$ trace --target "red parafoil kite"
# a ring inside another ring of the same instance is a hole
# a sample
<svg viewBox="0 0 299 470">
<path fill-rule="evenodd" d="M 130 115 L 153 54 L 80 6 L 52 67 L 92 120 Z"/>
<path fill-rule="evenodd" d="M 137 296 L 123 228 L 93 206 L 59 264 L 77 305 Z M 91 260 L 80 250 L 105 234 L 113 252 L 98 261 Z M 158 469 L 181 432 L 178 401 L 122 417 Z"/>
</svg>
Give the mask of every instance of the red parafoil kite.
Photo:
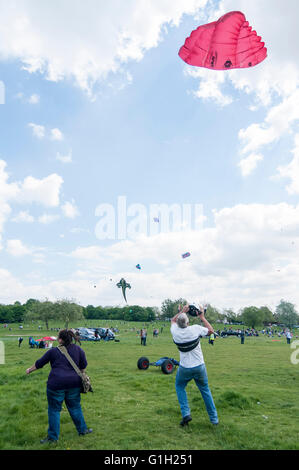
<svg viewBox="0 0 299 470">
<path fill-rule="evenodd" d="M 245 68 L 254 66 L 263 61 L 267 55 L 267 49 L 261 39 L 249 24 L 242 12 L 234 11 L 223 15 L 218 21 L 203 25 L 194 30 L 179 51 L 179 56 L 188 64 L 201 67 L 218 70 L 226 70 L 236 68 Z"/>
</svg>

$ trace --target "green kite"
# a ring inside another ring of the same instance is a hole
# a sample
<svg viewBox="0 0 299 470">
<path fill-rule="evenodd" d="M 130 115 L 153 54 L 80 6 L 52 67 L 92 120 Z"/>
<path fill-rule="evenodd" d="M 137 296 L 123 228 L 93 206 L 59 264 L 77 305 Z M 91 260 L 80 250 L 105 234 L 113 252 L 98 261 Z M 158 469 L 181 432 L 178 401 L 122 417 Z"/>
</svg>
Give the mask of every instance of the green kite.
<svg viewBox="0 0 299 470">
<path fill-rule="evenodd" d="M 122 278 L 117 285 L 118 288 L 122 288 L 122 290 L 123 296 L 127 304 L 126 294 L 126 290 L 127 288 L 131 289 L 131 285 L 130 284 L 126 282 L 124 278 Z"/>
</svg>

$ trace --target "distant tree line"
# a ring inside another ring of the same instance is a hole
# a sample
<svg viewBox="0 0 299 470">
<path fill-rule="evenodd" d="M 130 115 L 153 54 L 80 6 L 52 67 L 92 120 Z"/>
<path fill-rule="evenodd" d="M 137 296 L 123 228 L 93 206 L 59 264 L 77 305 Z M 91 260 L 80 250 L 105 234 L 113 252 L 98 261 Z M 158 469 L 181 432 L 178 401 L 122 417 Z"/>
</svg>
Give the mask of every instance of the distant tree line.
<svg viewBox="0 0 299 470">
<path fill-rule="evenodd" d="M 171 319 L 178 311 L 179 305 L 183 305 L 187 303 L 185 299 L 180 298 L 176 300 L 167 299 L 162 302 L 161 310 L 156 307 L 143 307 L 138 305 L 121 307 L 105 306 L 106 307 L 89 305 L 86 307 L 79 306 L 73 299 L 63 299 L 52 302 L 46 299 L 42 301 L 34 299 L 29 299 L 24 305 L 19 302 L 9 305 L 0 305 L 0 323 L 22 323 L 26 321 L 39 321 L 44 323 L 47 329 L 49 329 L 49 321 L 56 321 L 63 322 L 67 328 L 73 322 L 77 320 L 116 320 L 150 322 L 156 320 L 164 320 Z M 226 309 L 221 312 L 214 306 L 207 304 L 206 318 L 212 323 L 221 322 L 221 323 L 242 324 L 253 328 L 274 323 L 290 327 L 299 324 L 299 316 L 293 304 L 282 299 L 273 313 L 267 306 L 258 307 L 254 306 L 246 307 L 235 313 L 232 309 Z"/>
<path fill-rule="evenodd" d="M 292 327 L 299 324 L 299 316 L 294 304 L 293 304 L 282 299 L 273 313 L 267 306 L 258 307 L 254 306 L 249 306 L 235 312 L 231 309 L 226 309 L 221 312 L 215 307 L 209 304 L 206 305 L 207 310 L 205 315 L 209 322 L 213 323 L 217 322 L 233 324 L 243 324 L 252 328 L 275 323 L 279 325 L 283 325 L 288 327 Z M 187 303 L 185 299 L 180 298 L 176 300 L 167 299 L 162 303 L 161 312 L 161 319 L 171 319 L 178 311 L 178 307 Z"/>
<path fill-rule="evenodd" d="M 47 329 L 49 329 L 49 321 L 56 321 L 63 322 L 67 329 L 72 321 L 88 319 L 107 320 L 141 321 L 145 322 L 154 321 L 157 317 L 158 309 L 154 307 L 128 306 L 123 308 L 119 307 L 105 307 L 88 305 L 87 307 L 83 307 L 77 304 L 74 300 L 64 299 L 53 302 L 46 299 L 42 301 L 34 299 L 29 299 L 23 306 L 20 302 L 16 302 L 12 305 L 0 305 L 0 323 L 22 323 L 26 321 L 39 321 L 44 323 Z"/>
</svg>

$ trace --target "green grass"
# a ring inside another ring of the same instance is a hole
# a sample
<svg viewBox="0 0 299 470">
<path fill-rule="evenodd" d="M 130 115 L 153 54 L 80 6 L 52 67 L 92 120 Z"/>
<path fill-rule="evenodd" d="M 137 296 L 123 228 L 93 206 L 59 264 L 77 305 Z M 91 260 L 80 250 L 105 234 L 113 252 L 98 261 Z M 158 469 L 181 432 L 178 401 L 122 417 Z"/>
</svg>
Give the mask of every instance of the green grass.
<svg viewBox="0 0 299 470">
<path fill-rule="evenodd" d="M 179 449 L 183 450 L 204 449 L 298 449 L 299 417 L 298 391 L 299 387 L 299 365 L 292 365 L 290 361 L 291 350 L 284 339 L 278 343 L 264 337 L 246 338 L 244 346 L 234 337 L 216 340 L 213 347 L 204 338 L 201 342 L 209 378 L 209 382 L 221 423 L 217 428 L 211 426 L 200 393 L 193 382 L 188 384 L 187 391 L 193 419 L 188 428 L 182 428 L 178 425 L 181 418 L 174 385 L 176 373 L 166 376 L 157 367 L 151 367 L 146 371 L 139 371 L 136 364 L 139 357 L 145 354 L 152 362 L 163 356 L 179 358 L 178 352 L 172 341 L 168 323 L 159 339 L 153 339 L 151 325 L 146 348 L 141 346 L 139 337 L 130 329 L 141 324 L 122 324 L 118 321 L 112 322 L 88 321 L 89 325 L 118 325 L 120 329 L 120 342 L 97 343 L 81 342 L 89 363 L 87 371 L 92 380 L 95 393 L 82 396 L 82 406 L 87 425 L 95 431 L 84 438 L 78 436 L 65 406 L 61 414 L 61 435 L 58 444 L 42 446 L 38 443 L 47 433 L 47 413 L 46 384 L 50 366 L 26 376 L 25 372 L 45 351 L 29 348 L 27 335 L 32 334 L 36 338 L 54 332 L 38 331 L 36 326 L 25 327 L 21 333 L 16 325 L 11 332 L 1 326 L 0 339 L 5 343 L 6 365 L 0 365 L 0 449 L 71 449 L 138 450 Z M 25 339 L 19 350 L 17 337 L 6 336 L 21 334 Z"/>
</svg>

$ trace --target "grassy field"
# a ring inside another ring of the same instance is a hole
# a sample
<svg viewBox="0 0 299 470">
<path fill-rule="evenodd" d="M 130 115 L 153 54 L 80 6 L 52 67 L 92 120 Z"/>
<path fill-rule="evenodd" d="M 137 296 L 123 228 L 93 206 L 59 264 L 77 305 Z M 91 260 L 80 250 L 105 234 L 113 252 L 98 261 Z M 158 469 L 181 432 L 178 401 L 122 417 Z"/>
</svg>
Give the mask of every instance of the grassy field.
<svg viewBox="0 0 299 470">
<path fill-rule="evenodd" d="M 35 338 L 54 333 L 43 330 L 39 333 L 36 326 L 25 326 L 21 333 L 16 325 L 10 332 L 1 325 L 0 340 L 5 343 L 6 365 L 0 365 L 0 449 L 65 449 L 144 450 L 245 449 L 298 449 L 299 419 L 298 391 L 299 387 L 299 367 L 290 363 L 291 348 L 286 344 L 286 340 L 276 341 L 264 337 L 246 338 L 243 346 L 237 337 L 218 338 L 212 347 L 206 338 L 201 341 L 209 378 L 209 382 L 221 423 L 215 430 L 210 423 L 200 394 L 194 383 L 189 383 L 187 389 L 193 420 L 187 429 L 179 426 L 181 417 L 174 386 L 175 374 L 165 376 L 156 366 L 144 371 L 137 370 L 137 359 L 145 354 L 152 362 L 165 355 L 179 359 L 178 351 L 172 341 L 168 324 L 164 327 L 163 332 L 156 340 L 152 336 L 152 324 L 148 329 L 148 339 L 146 347 L 140 345 L 140 338 L 131 329 L 141 324 L 110 322 L 100 322 L 101 326 L 119 325 L 120 330 L 119 343 L 101 341 L 97 343 L 81 342 L 89 363 L 87 371 L 92 380 L 94 394 L 82 395 L 82 406 L 87 424 L 95 430 L 92 434 L 82 437 L 78 436 L 65 406 L 61 415 L 61 435 L 58 444 L 42 446 L 38 442 L 47 435 L 47 413 L 46 384 L 50 365 L 27 376 L 25 372 L 45 351 L 29 348 L 27 335 L 32 334 Z M 16 335 L 21 335 L 25 338 L 19 349 Z M 88 326 L 99 326 L 99 321 L 89 321 Z"/>
</svg>

